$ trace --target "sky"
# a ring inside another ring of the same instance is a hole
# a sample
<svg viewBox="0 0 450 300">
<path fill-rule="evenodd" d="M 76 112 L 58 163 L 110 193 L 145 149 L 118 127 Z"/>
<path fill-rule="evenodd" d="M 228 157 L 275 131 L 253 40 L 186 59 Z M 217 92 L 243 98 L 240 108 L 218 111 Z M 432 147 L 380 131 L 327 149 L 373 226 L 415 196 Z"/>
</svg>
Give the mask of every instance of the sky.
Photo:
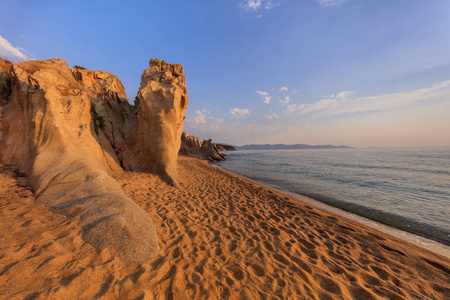
<svg viewBox="0 0 450 300">
<path fill-rule="evenodd" d="M 129 99 L 133 102 L 139 87 L 141 74 L 148 66 L 150 57 L 184 65 L 189 103 L 183 130 L 202 139 L 212 138 L 216 142 L 236 145 L 286 143 L 347 145 L 357 147 L 395 147 L 450 146 L 450 0 L 255 0 L 101 1 L 32 1 L 16 0 L 3 3 L 0 13 L 0 55 L 16 62 L 31 59 L 62 58 L 71 66 L 78 65 L 91 69 L 108 71 L 118 76 L 124 85 Z"/>
</svg>

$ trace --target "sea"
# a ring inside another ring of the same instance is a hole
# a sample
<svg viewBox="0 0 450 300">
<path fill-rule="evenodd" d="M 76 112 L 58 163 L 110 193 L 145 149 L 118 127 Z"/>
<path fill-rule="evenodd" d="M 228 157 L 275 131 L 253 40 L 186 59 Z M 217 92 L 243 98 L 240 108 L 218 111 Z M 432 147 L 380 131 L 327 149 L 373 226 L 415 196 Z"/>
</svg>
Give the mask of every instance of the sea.
<svg viewBox="0 0 450 300">
<path fill-rule="evenodd" d="M 242 150 L 225 152 L 227 160 L 219 163 L 219 167 L 284 191 L 308 197 L 346 211 L 438 242 L 450 247 L 450 147 L 437 147 L 435 148 L 371 148 L 287 150 L 256 150 L 248 151 Z"/>
</svg>

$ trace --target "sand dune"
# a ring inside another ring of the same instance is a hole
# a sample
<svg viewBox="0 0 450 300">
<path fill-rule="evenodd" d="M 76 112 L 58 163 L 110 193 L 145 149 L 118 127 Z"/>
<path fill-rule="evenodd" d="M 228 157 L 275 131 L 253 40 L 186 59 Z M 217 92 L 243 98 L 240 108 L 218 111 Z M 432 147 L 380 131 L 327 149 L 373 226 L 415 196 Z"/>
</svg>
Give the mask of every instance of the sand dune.
<svg viewBox="0 0 450 300">
<path fill-rule="evenodd" d="M 10 167 L 0 166 L 0 298 L 26 299 L 71 299 L 75 298 L 130 299 L 450 299 L 450 260 L 402 241 L 370 228 L 306 204 L 262 185 L 211 166 L 205 162 L 180 156 L 178 164 L 178 179 L 182 189 L 172 188 L 154 175 L 129 171 L 117 178 L 125 193 L 149 213 L 156 227 L 161 249 L 153 262 L 127 263 L 119 259 L 114 250 L 106 249 L 98 253 L 81 239 L 81 231 L 75 218 L 70 221 L 64 216 L 53 214 L 47 207 L 33 203 L 34 197 L 26 183 L 26 179 Z"/>
</svg>

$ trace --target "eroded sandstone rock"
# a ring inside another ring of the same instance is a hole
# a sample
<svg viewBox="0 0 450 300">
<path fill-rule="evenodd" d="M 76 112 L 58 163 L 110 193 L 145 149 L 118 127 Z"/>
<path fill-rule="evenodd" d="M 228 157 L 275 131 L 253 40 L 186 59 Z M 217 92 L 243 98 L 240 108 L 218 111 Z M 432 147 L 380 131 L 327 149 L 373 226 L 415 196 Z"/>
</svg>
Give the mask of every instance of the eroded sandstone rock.
<svg viewBox="0 0 450 300">
<path fill-rule="evenodd" d="M 176 173 L 177 157 L 180 146 L 180 139 L 188 101 L 185 78 L 182 65 L 172 65 L 158 59 L 151 59 L 149 66 L 142 74 L 140 88 L 136 100 L 136 104 L 138 111 L 138 123 L 130 134 L 129 147 L 124 153 L 124 168 L 139 171 L 150 171 L 154 170 L 168 183 L 177 186 Z"/>
<path fill-rule="evenodd" d="M 220 153 L 218 148 L 216 144 L 212 142 L 212 139 L 205 140 L 204 139 L 202 143 L 196 136 L 191 136 L 184 131 L 181 137 L 181 145 L 180 149 L 179 154 L 189 156 L 195 157 L 203 159 L 207 159 L 214 162 L 222 161 L 226 160 L 225 155 Z"/>
<path fill-rule="evenodd" d="M 69 218 L 79 216 L 79 224 L 83 231 L 83 239 L 99 249 L 109 246 L 117 250 L 121 257 L 133 261 L 153 260 L 159 248 L 155 229 L 148 214 L 124 194 L 119 185 L 110 175 L 122 171 L 121 165 L 128 169 L 148 171 L 158 173 L 170 183 L 176 183 L 176 155 L 179 148 L 181 130 L 187 103 L 185 80 L 181 65 L 172 65 L 153 59 L 142 77 L 138 108 L 128 104 L 123 86 L 115 76 L 106 72 L 74 69 L 70 70 L 64 60 L 56 59 L 43 61 L 33 61 L 14 64 L 9 72 L 3 67 L 1 81 L 5 88 L 0 100 L 0 160 L 6 163 L 17 165 L 21 172 L 27 173 L 31 184 L 37 196 L 37 202 L 52 207 L 56 212 L 66 214 Z M 5 80 L 5 71 L 11 80 Z M 2 60 L 0 66 L 6 65 Z"/>
<path fill-rule="evenodd" d="M 201 148 L 202 144 L 198 138 L 199 137 L 189 135 L 188 133 L 184 132 L 183 131 L 181 138 L 181 144 L 179 152 L 182 155 L 203 158 L 203 153 Z"/>
<path fill-rule="evenodd" d="M 128 146 L 127 141 L 127 137 L 130 133 L 137 123 L 137 109 L 129 103 L 126 97 L 125 89 L 119 79 L 114 75 L 108 72 L 100 71 L 93 71 L 74 67 L 71 71 L 78 83 L 86 88 L 91 104 L 91 133 L 101 146 L 109 166 L 115 172 L 122 170 L 123 166 L 123 153 Z"/>
</svg>

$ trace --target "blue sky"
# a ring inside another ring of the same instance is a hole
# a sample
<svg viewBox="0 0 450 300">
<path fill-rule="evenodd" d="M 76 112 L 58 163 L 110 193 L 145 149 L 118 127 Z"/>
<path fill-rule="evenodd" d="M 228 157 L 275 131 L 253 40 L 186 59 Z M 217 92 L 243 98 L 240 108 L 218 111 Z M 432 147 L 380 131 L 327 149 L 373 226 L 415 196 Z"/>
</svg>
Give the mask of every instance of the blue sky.
<svg viewBox="0 0 450 300">
<path fill-rule="evenodd" d="M 61 58 L 75 65 L 112 72 L 123 82 L 129 99 L 135 99 L 142 72 L 152 57 L 184 65 L 189 98 L 187 117 L 184 128 L 190 134 L 238 145 L 256 143 L 344 144 L 354 146 L 450 146 L 450 0 L 279 0 L 155 1 L 46 1 L 34 2 L 17 0 L 4 2 L 0 15 L 0 55 L 13 60 Z"/>
</svg>

